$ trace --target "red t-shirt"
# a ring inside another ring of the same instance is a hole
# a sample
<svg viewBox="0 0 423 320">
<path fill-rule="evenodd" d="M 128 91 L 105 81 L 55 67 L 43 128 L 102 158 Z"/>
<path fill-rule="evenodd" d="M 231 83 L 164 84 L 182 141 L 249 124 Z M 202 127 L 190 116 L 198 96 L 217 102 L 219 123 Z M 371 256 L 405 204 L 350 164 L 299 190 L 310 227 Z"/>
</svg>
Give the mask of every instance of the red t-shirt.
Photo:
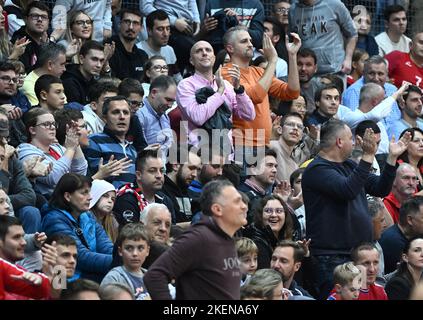
<svg viewBox="0 0 423 320">
<path fill-rule="evenodd" d="M 384 289 L 381 285 L 375 283 L 368 286 L 368 289 L 366 290 L 361 289 L 360 292 L 358 300 L 388 300 L 387 294 L 386 293 Z"/>
<path fill-rule="evenodd" d="M 393 219 L 393 221 L 396 225 L 399 221 L 399 210 L 401 206 L 401 205 L 392 192 L 386 197 L 385 197 L 383 201 L 386 208 L 392 217 Z"/>
<path fill-rule="evenodd" d="M 397 88 L 401 87 L 403 81 L 407 81 L 418 86 L 423 89 L 423 68 L 418 67 L 411 59 L 410 54 L 398 51 L 394 51 L 384 56 L 389 64 L 389 76 Z"/>
</svg>

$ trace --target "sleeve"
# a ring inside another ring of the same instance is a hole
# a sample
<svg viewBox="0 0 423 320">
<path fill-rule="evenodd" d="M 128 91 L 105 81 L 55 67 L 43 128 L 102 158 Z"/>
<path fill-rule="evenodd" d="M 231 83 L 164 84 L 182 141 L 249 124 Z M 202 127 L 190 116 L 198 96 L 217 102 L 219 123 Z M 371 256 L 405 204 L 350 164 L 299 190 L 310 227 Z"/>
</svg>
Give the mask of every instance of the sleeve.
<svg viewBox="0 0 423 320">
<path fill-rule="evenodd" d="M 254 105 L 251 100 L 249 96 L 244 92 L 244 93 L 235 95 L 235 100 L 233 112 L 237 117 L 248 121 L 250 120 L 254 120 L 256 116 Z"/>
<path fill-rule="evenodd" d="M 156 260 L 144 276 L 144 282 L 153 300 L 170 300 L 171 296 L 169 291 L 168 284 L 174 279 L 176 279 L 183 274 L 188 271 L 196 269 L 200 255 L 197 254 L 201 247 L 202 237 L 196 230 L 190 229 L 177 238 L 173 245 Z"/>
<path fill-rule="evenodd" d="M 96 223 L 95 227 L 96 233 L 96 242 L 97 246 L 96 251 L 99 253 L 109 254 L 111 255 L 113 251 L 113 244 L 110 239 L 103 227 L 97 222 Z"/>
<path fill-rule="evenodd" d="M 137 200 L 134 195 L 128 193 L 117 197 L 113 210 L 115 214 L 120 225 L 121 226 L 125 224 L 130 220 L 130 222 L 140 222 L 140 209 L 138 205 Z M 126 210 L 125 216 L 123 214 Z"/>
<path fill-rule="evenodd" d="M 191 86 L 188 82 L 184 81 L 178 85 L 177 92 L 177 98 L 176 96 L 177 103 L 181 110 L 187 117 L 191 121 L 197 126 L 201 126 L 210 118 L 214 115 L 216 111 L 225 101 L 222 95 L 216 92 L 212 96 L 208 97 L 207 102 L 203 104 L 197 103 L 195 96 L 194 86 Z"/>
<path fill-rule="evenodd" d="M 385 285 L 385 290 L 389 300 L 408 300 L 410 297 L 410 286 L 406 283 L 405 279 L 403 279 L 399 277 L 394 277 Z"/>
<path fill-rule="evenodd" d="M 67 13 L 71 8 L 73 4 L 73 0 L 56 0 L 55 5 L 52 11 L 52 19 L 51 21 L 53 29 L 56 29 L 62 26 L 66 28 L 67 22 Z"/>
<path fill-rule="evenodd" d="M 120 283 L 118 284 L 128 285 L 124 278 L 115 270 L 112 270 L 107 273 L 107 274 L 103 279 L 101 282 L 100 287 L 103 287 L 110 284 Z"/>
<path fill-rule="evenodd" d="M 192 13 L 193 21 L 199 23 L 200 23 L 200 17 L 198 8 L 196 0 L 190 0 L 188 6 L 190 10 L 188 10 Z"/>
<path fill-rule="evenodd" d="M 12 178 L 9 188 L 9 197 L 15 211 L 25 206 L 34 206 L 35 204 L 36 196 L 31 184 L 25 174 L 21 164 L 15 156 L 10 160 L 9 167 L 9 171 L 12 167 L 13 172 L 11 172 Z"/>
<path fill-rule="evenodd" d="M 152 12 L 158 9 L 154 7 L 154 4 L 155 0 L 140 0 L 139 3 L 139 8 L 141 12 L 145 17 L 147 16 Z M 170 21 L 171 25 L 174 25 L 174 22 Z M 170 15 L 169 18 L 170 20 Z"/>
<path fill-rule="evenodd" d="M 367 193 L 373 196 L 380 197 L 384 197 L 388 195 L 391 191 L 392 185 L 395 178 L 396 172 L 396 166 L 392 166 L 386 163 L 383 170 L 382 174 L 379 176 L 370 173 L 365 186 Z"/>
<path fill-rule="evenodd" d="M 356 37 L 358 34 L 353 21 L 351 17 L 350 13 L 343 3 L 339 2 L 338 11 L 338 21 L 340 26 L 342 30 L 343 35 L 348 39 L 354 37 Z"/>
<path fill-rule="evenodd" d="M 263 22 L 265 17 L 265 13 L 263 5 L 260 1 L 256 1 L 256 8 L 257 10 L 251 21 L 249 26 L 248 31 L 252 39 L 253 46 L 257 49 L 263 48 L 262 47 L 263 35 L 264 31 L 264 27 Z"/>
<path fill-rule="evenodd" d="M 112 0 L 107 0 L 104 14 L 103 21 L 104 29 L 108 30 L 112 30 L 112 12 L 111 8 Z"/>
<path fill-rule="evenodd" d="M 345 91 L 343 95 L 342 104 L 347 107 L 353 111 L 357 109 L 359 105 L 359 91 L 361 90 L 356 90 L 355 87 L 351 86 L 350 88 Z"/>
<path fill-rule="evenodd" d="M 329 164 L 313 168 L 315 169 L 319 169 L 317 173 L 313 175 L 313 171 L 309 171 L 306 180 L 303 176 L 303 181 L 306 182 L 309 187 L 331 196 L 335 199 L 344 201 L 354 199 L 362 190 L 366 183 L 370 170 L 371 164 L 361 160 L 359 163 L 347 177 L 341 174 Z M 352 165 L 349 161 L 347 164 Z"/>
<path fill-rule="evenodd" d="M 42 278 L 42 282 L 40 286 L 36 286 L 28 283 L 25 281 L 13 279 L 11 276 L 14 275 L 21 275 L 26 271 L 24 271 L 2 259 L 0 259 L 0 276 L 2 279 L 0 282 L 3 282 L 4 288 L 7 292 L 24 296 L 29 297 L 35 299 L 45 299 L 49 297 L 50 291 L 50 281 L 44 274 L 36 273 Z"/>
<path fill-rule="evenodd" d="M 86 159 L 84 157 L 76 159 L 74 157 L 71 163 L 71 167 L 70 171 L 73 173 L 82 174 L 80 175 L 85 175 L 87 174 L 88 164 Z"/>
<path fill-rule="evenodd" d="M 291 90 L 288 85 L 288 83 L 284 83 L 286 82 L 280 80 L 275 77 L 273 77 L 272 83 L 269 89 L 269 95 L 270 95 L 279 99 L 283 101 L 288 101 L 293 100 L 299 97 L 300 93 L 300 91 Z"/>
<path fill-rule="evenodd" d="M 65 89 L 65 94 L 68 102 L 79 102 L 84 100 L 84 99 L 81 95 L 81 93 L 77 85 L 75 85 L 74 81 L 71 79 L 64 79 L 63 81 L 63 85 Z"/>
<path fill-rule="evenodd" d="M 396 67 L 398 59 L 397 52 L 393 51 L 394 52 L 391 52 L 384 57 L 387 60 L 388 64 L 388 73 L 390 77 L 391 78 L 392 78 L 395 72 Z M 393 82 L 395 82 L 394 79 Z"/>
<path fill-rule="evenodd" d="M 26 234 L 25 233 L 24 238 L 26 242 L 25 249 L 24 248 L 25 253 L 32 253 L 32 252 L 40 250 L 39 246 L 38 248 L 37 246 L 34 238 L 34 234 Z"/>
<path fill-rule="evenodd" d="M 83 151 L 85 156 L 88 163 L 88 168 L 90 172 L 91 176 L 97 173 L 100 160 L 102 156 L 102 154 L 100 146 L 93 138 L 89 138 L 89 146 L 85 148 L 84 149 Z"/>
</svg>

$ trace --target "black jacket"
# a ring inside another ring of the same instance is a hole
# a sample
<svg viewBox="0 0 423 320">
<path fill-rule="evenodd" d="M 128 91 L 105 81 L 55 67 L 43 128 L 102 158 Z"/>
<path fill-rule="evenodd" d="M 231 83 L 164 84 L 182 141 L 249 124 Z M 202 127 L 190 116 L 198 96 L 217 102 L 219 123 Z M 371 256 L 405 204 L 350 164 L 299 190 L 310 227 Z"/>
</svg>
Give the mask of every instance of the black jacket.
<svg viewBox="0 0 423 320">
<path fill-rule="evenodd" d="M 26 37 L 27 40 L 30 40 L 30 43 L 26 47 L 24 53 L 20 56 L 19 60 L 24 64 L 26 73 L 28 74 L 36 68 L 36 64 L 37 58 L 41 52 L 41 47 L 25 30 L 26 26 L 24 25 L 18 30 L 14 33 L 11 39 L 11 42 L 14 43 L 19 39 Z"/>
<path fill-rule="evenodd" d="M 82 74 L 79 69 L 79 65 L 74 64 L 69 66 L 62 76 L 63 85 L 68 102 L 77 102 L 83 105 L 89 104 L 88 92 L 90 87 L 95 81 L 93 78 L 90 80 L 86 80 Z"/>
<path fill-rule="evenodd" d="M 164 186 L 163 184 L 162 192 L 167 195 L 172 202 L 175 209 L 176 215 L 176 222 L 184 222 L 191 221 L 193 213 L 191 209 L 191 203 L 192 199 L 188 195 L 187 191 L 183 191 L 165 174 Z"/>
<path fill-rule="evenodd" d="M 120 79 L 129 78 L 134 78 L 140 81 L 142 76 L 144 63 L 148 60 L 148 56 L 145 51 L 140 49 L 134 45 L 132 52 L 128 52 L 123 45 L 118 35 L 111 38 L 115 43 L 115 51 L 113 55 L 109 61 L 109 64 L 112 70 L 112 75 Z"/>
<path fill-rule="evenodd" d="M 141 123 L 137 115 L 135 114 L 131 116 L 130 121 L 129 129 L 126 135 L 126 140 L 130 141 L 135 148 L 137 152 L 138 153 L 142 151 L 148 145 L 145 139 Z"/>
</svg>

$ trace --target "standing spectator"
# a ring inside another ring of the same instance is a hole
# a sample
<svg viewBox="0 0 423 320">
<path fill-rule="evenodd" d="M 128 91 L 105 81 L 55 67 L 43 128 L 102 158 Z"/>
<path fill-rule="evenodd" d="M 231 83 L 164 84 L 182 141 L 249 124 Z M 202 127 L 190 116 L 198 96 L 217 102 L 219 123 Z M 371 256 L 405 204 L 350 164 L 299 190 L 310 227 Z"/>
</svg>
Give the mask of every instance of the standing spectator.
<svg viewBox="0 0 423 320">
<path fill-rule="evenodd" d="M 385 57 L 389 64 L 389 76 L 396 86 L 400 86 L 405 80 L 423 89 L 423 32 L 417 32 L 413 37 L 410 46 L 410 51 L 408 52 L 394 51 L 386 55 Z"/>
<path fill-rule="evenodd" d="M 406 31 L 407 27 L 407 19 L 406 10 L 400 5 L 393 5 L 387 7 L 384 12 L 385 28 L 386 31 L 379 34 L 375 37 L 375 39 L 379 47 L 379 55 L 383 57 L 384 56 L 396 50 L 408 53 L 410 50 L 410 45 L 411 39 L 404 35 Z"/>
<path fill-rule="evenodd" d="M 111 37 L 112 33 L 111 8 L 111 4 L 112 0 L 100 1 L 86 1 L 64 0 L 57 0 L 53 9 L 53 13 L 52 26 L 54 30 L 58 35 L 55 41 L 59 40 L 65 31 L 67 22 L 67 15 L 71 15 L 73 11 L 82 11 L 89 16 L 93 18 L 94 25 L 93 26 L 93 39 L 100 42 Z"/>
<path fill-rule="evenodd" d="M 154 79 L 161 75 L 169 75 L 169 68 L 166 61 L 164 57 L 160 56 L 153 56 L 148 59 L 144 65 L 143 75 L 141 80 L 144 91 L 144 95 L 147 96 L 149 95 L 150 87 L 151 84 Z"/>
<path fill-rule="evenodd" d="M 80 64 L 69 67 L 63 74 L 62 78 L 65 89 L 65 92 L 68 102 L 77 102 L 83 105 L 87 104 L 90 102 L 88 98 L 88 90 L 95 82 L 97 77 L 99 77 L 105 62 L 104 47 L 103 45 L 93 40 L 89 40 L 82 45 L 79 54 Z"/>
<path fill-rule="evenodd" d="M 61 177 L 55 188 L 47 209 L 42 221 L 42 228 L 48 236 L 58 233 L 69 235 L 76 241 L 78 250 L 77 271 L 84 278 L 100 281 L 109 270 L 112 260 L 112 255 L 113 245 L 103 228 L 92 214 L 88 212 L 91 198 L 90 192 L 91 184 L 91 179 L 77 174 L 67 173 Z"/>
<path fill-rule="evenodd" d="M 290 1 L 288 0 L 279 0 L 274 3 L 273 8 L 273 17 L 277 18 L 280 23 L 282 24 L 284 31 L 286 34 L 289 30 L 289 13 L 291 6 Z"/>
<path fill-rule="evenodd" d="M 170 294 L 168 290 L 168 284 L 171 279 L 176 279 L 176 299 L 218 299 L 235 300 L 240 298 L 240 291 L 239 291 L 241 276 L 237 261 L 235 242 L 232 238 L 237 230 L 247 223 L 246 217 L 247 207 L 239 193 L 228 180 L 218 180 L 209 183 L 204 187 L 201 199 L 201 204 L 203 216 L 201 220 L 181 235 L 167 251 L 156 260 L 146 273 L 144 281 L 152 299 L 170 299 Z M 215 250 L 218 245 L 219 251 Z"/>
<path fill-rule="evenodd" d="M 418 177 L 417 184 L 417 190 L 419 191 L 423 189 L 423 178 L 422 174 L 423 168 L 423 148 L 422 150 L 423 142 L 423 130 L 416 128 L 410 128 L 405 130 L 404 130 L 400 136 L 400 139 L 404 134 L 409 133 L 411 136 L 411 140 L 409 146 L 399 158 L 399 162 L 405 162 L 410 164 L 413 168 Z"/>
<path fill-rule="evenodd" d="M 163 56 L 169 69 L 169 75 L 173 77 L 177 83 L 183 79 L 177 65 L 177 59 L 173 48 L 168 45 L 170 34 L 170 23 L 168 14 L 163 10 L 156 10 L 149 14 L 146 19 L 146 24 L 148 36 L 148 39 L 138 43 L 136 46 L 146 52 L 149 58 L 156 56 Z"/>
<path fill-rule="evenodd" d="M 392 278 L 390 278 L 386 285 L 385 289 L 388 296 L 389 300 L 410 300 L 411 289 L 421 282 L 423 269 L 423 238 L 420 236 L 409 240 L 403 250 L 400 264 L 398 267 L 397 271 Z"/>
<path fill-rule="evenodd" d="M 227 69 L 228 78 L 229 82 L 223 79 L 220 70 L 213 76 L 213 66 L 215 61 L 215 57 L 212 46 L 207 41 L 198 41 L 192 48 L 190 58 L 190 62 L 194 66 L 195 74 L 192 76 L 181 81 L 178 86 L 177 93 L 177 102 L 182 114 L 182 120 L 188 122 L 188 143 L 197 146 L 207 142 L 199 141 L 199 135 L 195 133 L 197 128 L 210 129 L 231 129 L 227 127 L 212 127 L 212 123 L 209 122 L 216 113 L 225 109 L 229 117 L 236 117 L 245 121 L 253 121 L 256 115 L 253 104 L 244 88 L 240 83 L 241 76 L 239 67 L 233 66 Z M 208 143 L 218 143 L 220 148 L 228 147 L 219 143 L 221 141 L 210 141 L 212 136 L 209 130 Z M 232 152 L 232 141 L 229 142 L 229 152 Z M 228 139 L 223 140 L 227 142 L 231 137 L 231 131 L 228 132 Z M 205 91 L 207 87 L 213 89 L 209 92 Z M 200 139 L 207 140 L 202 137 Z"/>
<path fill-rule="evenodd" d="M 313 50 L 317 56 L 318 66 L 317 74 L 320 75 L 328 73 L 333 73 L 340 72 L 346 75 L 350 73 L 352 56 L 357 40 L 357 32 L 349 12 L 341 1 L 337 0 L 300 0 L 291 6 L 289 14 L 289 28 L 294 32 L 298 33 L 303 43 L 303 47 Z M 344 36 L 346 39 L 346 43 L 344 47 Z"/>
<path fill-rule="evenodd" d="M 380 177 L 369 173 L 377 148 L 376 140 L 371 129 L 367 129 L 362 141 L 363 156 L 358 165 L 348 159 L 353 147 L 351 130 L 341 121 L 332 118 L 322 126 L 321 133 L 320 152 L 307 167 L 303 175 L 302 185 L 306 216 L 307 237 L 313 239 L 311 243 L 311 253 L 317 261 L 315 285 L 320 291 L 319 296 L 325 300 L 333 286 L 333 270 L 337 264 L 348 262 L 350 249 L 361 242 L 372 240 L 371 224 L 365 193 L 377 196 L 384 196 L 389 193 L 395 176 L 395 166 L 397 158 L 406 148 L 410 139 L 409 135 L 404 136 L 399 142 L 390 144 L 390 150 L 384 170 Z M 337 215 L 332 214 L 335 212 L 342 213 Z"/>
<path fill-rule="evenodd" d="M 143 19 L 141 13 L 137 10 L 127 9 L 123 9 L 120 14 L 121 15 L 120 28 L 119 34 L 110 39 L 115 42 L 115 49 L 110 61 L 110 66 L 112 70 L 112 74 L 121 80 L 125 78 L 134 78 L 140 81 L 144 64 L 148 58 L 147 53 L 135 45 L 137 38 L 143 27 L 142 23 Z"/>
<path fill-rule="evenodd" d="M 369 56 L 378 55 L 379 53 L 379 48 L 374 37 L 369 35 L 371 28 L 371 17 L 370 13 L 366 8 L 362 6 L 357 6 L 364 10 L 354 8 L 351 13 L 351 15 L 358 33 L 358 38 L 356 48 L 363 50 L 368 53 Z"/>
<path fill-rule="evenodd" d="M 171 29 L 171 34 L 169 40 L 169 45 L 174 49 L 177 59 L 179 69 L 184 75 L 184 70 L 189 64 L 189 53 L 191 48 L 195 41 L 194 38 L 198 33 L 200 29 L 200 18 L 196 0 L 182 0 L 178 1 L 168 0 L 139 0 L 139 9 L 144 16 L 147 16 L 154 11 L 160 9 L 165 11 L 169 17 Z"/>
</svg>

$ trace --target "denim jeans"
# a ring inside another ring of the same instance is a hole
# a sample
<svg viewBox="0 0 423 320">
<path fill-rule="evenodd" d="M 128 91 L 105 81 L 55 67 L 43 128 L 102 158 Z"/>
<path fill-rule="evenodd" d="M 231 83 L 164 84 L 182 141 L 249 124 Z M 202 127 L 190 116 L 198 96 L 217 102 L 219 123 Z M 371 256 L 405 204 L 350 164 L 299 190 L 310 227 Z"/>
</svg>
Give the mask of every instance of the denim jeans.
<svg viewBox="0 0 423 320">
<path fill-rule="evenodd" d="M 351 261 L 350 255 L 320 255 L 318 256 L 314 256 L 317 265 L 314 271 L 314 283 L 315 287 L 319 289 L 319 300 L 326 300 L 328 297 L 330 292 L 333 288 L 334 285 L 333 280 L 333 272 L 335 267 L 346 262 Z"/>
<path fill-rule="evenodd" d="M 41 216 L 40 211 L 36 207 L 30 206 L 25 206 L 15 211 L 15 215 L 18 217 L 21 222 L 23 226 L 23 228 L 26 234 L 32 234 L 36 232 L 40 232 L 41 226 Z"/>
</svg>

